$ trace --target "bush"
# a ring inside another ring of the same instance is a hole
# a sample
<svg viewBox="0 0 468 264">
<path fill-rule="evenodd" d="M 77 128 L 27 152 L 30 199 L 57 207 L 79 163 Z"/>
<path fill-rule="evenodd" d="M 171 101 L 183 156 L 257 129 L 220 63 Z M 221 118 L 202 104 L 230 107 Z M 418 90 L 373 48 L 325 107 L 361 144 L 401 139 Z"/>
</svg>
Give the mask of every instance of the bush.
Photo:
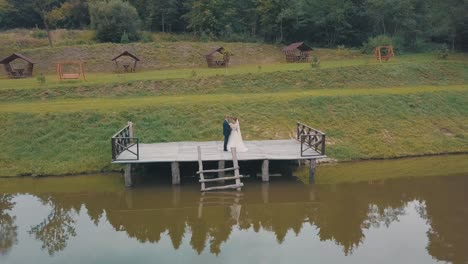
<svg viewBox="0 0 468 264">
<path fill-rule="evenodd" d="M 368 41 L 363 44 L 363 52 L 368 54 L 372 53 L 377 46 L 393 46 L 394 50 L 396 50 L 400 48 L 399 40 L 397 38 L 393 38 L 389 36 L 385 35 L 377 35 L 379 36 L 369 38 Z"/>
<path fill-rule="evenodd" d="M 208 42 L 210 39 L 210 37 L 203 31 L 200 36 L 200 41 L 203 42 Z"/>
<path fill-rule="evenodd" d="M 138 32 L 140 25 L 140 20 L 137 11 L 130 3 L 119 0 L 111 0 L 107 1 L 94 1 L 89 3 L 89 9 L 91 24 L 92 28 L 96 29 L 96 37 L 99 42 L 113 42 L 117 43 L 121 41 L 124 34 L 127 34 L 129 41 L 134 41 L 138 40 Z"/>
<path fill-rule="evenodd" d="M 426 41 L 426 39 L 418 37 L 417 36 L 414 42 L 410 47 L 413 52 L 426 52 L 433 51 L 433 45 L 430 43 Z"/>
<path fill-rule="evenodd" d="M 310 64 L 312 68 L 319 68 L 320 66 L 320 61 L 319 57 L 315 56 L 314 57 L 313 55 L 312 60 L 311 64 Z"/>
<path fill-rule="evenodd" d="M 44 73 L 40 73 L 36 78 L 37 82 L 41 85 L 45 84 L 46 83 L 46 79 L 44 75 L 42 74 Z"/>
<path fill-rule="evenodd" d="M 39 39 L 43 39 L 48 37 L 46 36 L 48 36 L 46 31 L 37 29 L 33 31 L 32 30 L 31 36 L 34 38 Z"/>
<path fill-rule="evenodd" d="M 263 41 L 261 38 L 247 34 L 243 33 L 232 33 L 228 34 L 224 34 L 221 38 L 223 41 L 230 42 L 235 42 L 254 43 L 263 43 Z"/>
<path fill-rule="evenodd" d="M 130 41 L 127 33 L 126 32 L 125 30 L 123 34 L 122 35 L 122 36 L 120 40 L 120 43 L 125 44 L 129 43 Z"/>
<path fill-rule="evenodd" d="M 449 50 L 447 45 L 445 44 L 441 46 L 436 52 L 436 57 L 439 59 L 444 60 L 448 58 L 449 54 Z"/>
<path fill-rule="evenodd" d="M 153 42 L 153 37 L 151 33 L 147 32 L 140 32 L 140 41 L 144 43 L 148 43 Z"/>
</svg>

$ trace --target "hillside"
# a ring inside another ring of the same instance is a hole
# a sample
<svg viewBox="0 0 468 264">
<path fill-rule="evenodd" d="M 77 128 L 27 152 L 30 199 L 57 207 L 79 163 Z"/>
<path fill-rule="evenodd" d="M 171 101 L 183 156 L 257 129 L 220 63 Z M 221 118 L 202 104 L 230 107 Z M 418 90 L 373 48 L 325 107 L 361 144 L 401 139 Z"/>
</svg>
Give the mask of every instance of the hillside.
<svg viewBox="0 0 468 264">
<path fill-rule="evenodd" d="M 281 52 L 281 46 L 277 45 L 248 43 L 203 42 L 191 41 L 168 41 L 168 39 L 187 38 L 174 35 L 154 34 L 155 42 L 145 43 L 117 44 L 107 43 L 95 43 L 92 39 L 92 31 L 70 31 L 60 30 L 53 33 L 57 45 L 53 48 L 48 47 L 45 38 L 34 38 L 34 31 L 24 31 L 1 33 L 0 48 L 0 59 L 14 52 L 19 52 L 37 62 L 35 73 L 51 74 L 55 72 L 55 62 L 69 60 L 81 60 L 86 62 L 86 72 L 110 72 L 114 71 L 114 63 L 110 60 L 125 50 L 137 55 L 141 60 L 138 64 L 139 71 L 166 69 L 195 68 L 200 67 L 206 68 L 206 61 L 204 55 L 216 47 L 223 46 L 234 54 L 231 59 L 231 66 L 251 64 L 257 65 L 283 62 L 284 58 Z M 332 60 L 354 58 L 359 58 L 363 56 L 359 51 L 317 49 L 314 54 L 324 60 Z M 2 70 L 2 76 L 6 76 Z"/>
<path fill-rule="evenodd" d="M 343 88 L 364 88 L 407 87 L 425 85 L 455 85 L 466 84 L 467 80 L 468 63 L 442 61 L 403 63 L 392 63 L 380 65 L 370 64 L 361 64 L 346 66 L 347 61 L 342 60 L 339 64 L 319 69 L 312 69 L 306 64 L 283 65 L 270 68 L 264 66 L 260 72 L 256 67 L 239 67 L 231 69 L 227 73 L 222 69 L 208 69 L 204 71 L 197 69 L 197 76 L 191 76 L 189 71 L 184 70 L 170 71 L 156 71 L 143 74 L 126 74 L 117 77 L 113 74 L 109 76 L 98 75 L 94 76 L 88 76 L 88 82 L 72 82 L 56 84 L 52 75 L 46 84 L 40 86 L 34 79 L 14 80 L 6 80 L 0 81 L 3 86 L 0 90 L 0 102 L 42 100 L 71 98 L 144 96 L 210 94 L 245 94 L 296 91 L 302 91 Z"/>
<path fill-rule="evenodd" d="M 129 120 L 134 122 L 137 135 L 142 142 L 154 142 L 220 139 L 219 126 L 224 114 L 228 113 L 241 117 L 245 139 L 281 139 L 293 137 L 295 121 L 301 121 L 327 133 L 327 155 L 339 161 L 468 152 L 468 58 L 466 54 L 451 54 L 448 60 L 437 60 L 433 54 L 413 54 L 398 56 L 387 63 L 379 63 L 373 58 L 354 51 L 317 49 L 314 53 L 320 54 L 321 66 L 313 69 L 309 64 L 281 64 L 282 57 L 278 46 L 260 44 L 220 43 L 236 52 L 235 64 L 228 69 L 210 69 L 205 66 L 201 51 L 220 44 L 184 40 L 173 42 L 138 43 L 126 45 L 88 43 L 58 46 L 53 49 L 41 46 L 18 49 L 23 54 L 44 58 L 39 71 L 48 69 L 45 83 L 40 85 L 35 78 L 17 80 L 0 79 L 0 121 L 3 125 L 0 135 L 0 176 L 37 175 L 57 175 L 98 171 L 113 171 L 121 168 L 110 164 L 110 137 Z M 87 81 L 71 81 L 59 83 L 53 73 L 53 61 L 67 59 L 66 53 L 88 60 L 87 68 L 101 71 L 88 74 Z M 129 74 L 105 73 L 113 69 L 108 57 L 112 57 L 114 50 L 134 48 L 149 58 L 160 58 L 143 62 L 146 71 Z"/>
</svg>

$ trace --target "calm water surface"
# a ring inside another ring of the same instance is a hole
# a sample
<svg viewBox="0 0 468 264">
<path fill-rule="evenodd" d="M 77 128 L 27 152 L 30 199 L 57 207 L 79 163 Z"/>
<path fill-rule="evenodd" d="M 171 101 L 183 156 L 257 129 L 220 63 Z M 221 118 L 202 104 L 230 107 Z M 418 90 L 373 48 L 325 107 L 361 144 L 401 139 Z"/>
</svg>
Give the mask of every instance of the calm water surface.
<svg viewBox="0 0 468 264">
<path fill-rule="evenodd" d="M 189 183 L 176 187 L 158 184 L 124 190 L 121 177 L 116 175 L 84 176 L 35 179 L 0 179 L 0 264 L 49 263 L 446 263 L 468 263 L 468 155 L 448 157 L 354 163 L 320 167 L 317 177 L 322 177 L 322 184 L 308 185 L 294 178 L 275 178 L 268 184 L 253 180 L 246 181 L 242 192 L 199 193 L 199 185 Z M 359 171 L 363 180 L 359 181 Z"/>
</svg>

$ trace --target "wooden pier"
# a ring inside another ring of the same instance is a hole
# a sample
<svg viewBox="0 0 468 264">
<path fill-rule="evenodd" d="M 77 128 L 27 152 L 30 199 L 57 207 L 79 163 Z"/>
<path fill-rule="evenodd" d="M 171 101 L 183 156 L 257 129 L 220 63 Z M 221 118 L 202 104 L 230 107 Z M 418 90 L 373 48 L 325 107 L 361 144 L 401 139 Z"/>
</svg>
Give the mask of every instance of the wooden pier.
<svg viewBox="0 0 468 264">
<path fill-rule="evenodd" d="M 223 151 L 223 141 L 193 142 L 140 143 L 137 137 L 134 136 L 133 125 L 130 121 L 126 126 L 114 135 L 111 140 L 112 148 L 112 163 L 126 165 L 125 174 L 125 185 L 129 188 L 132 184 L 131 175 L 132 165 L 139 164 L 164 163 L 171 163 L 172 175 L 172 184 L 180 184 L 180 171 L 179 164 L 185 162 L 199 162 L 198 146 L 203 151 L 203 161 L 218 161 L 219 169 L 223 169 L 226 161 L 233 161 L 232 153 Z M 314 181 L 316 159 L 325 158 L 325 134 L 320 131 L 305 125 L 301 123 L 297 123 L 297 133 L 295 139 L 275 140 L 253 140 L 244 142 L 249 151 L 245 152 L 237 152 L 237 161 L 262 161 L 262 181 L 269 182 L 269 161 L 278 160 L 298 161 L 299 160 L 309 160 L 310 172 L 310 180 Z M 222 178 L 224 173 L 220 171 L 217 176 Z"/>
</svg>

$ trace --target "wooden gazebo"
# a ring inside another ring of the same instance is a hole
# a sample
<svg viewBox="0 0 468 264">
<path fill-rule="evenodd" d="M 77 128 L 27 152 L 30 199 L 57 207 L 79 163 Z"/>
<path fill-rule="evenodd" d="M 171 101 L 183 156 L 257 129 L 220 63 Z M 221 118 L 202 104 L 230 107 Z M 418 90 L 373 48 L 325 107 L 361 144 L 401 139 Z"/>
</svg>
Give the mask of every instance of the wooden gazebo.
<svg viewBox="0 0 468 264">
<path fill-rule="evenodd" d="M 205 55 L 205 57 L 207 61 L 208 67 L 213 68 L 217 68 L 228 67 L 230 59 L 230 58 L 233 54 L 223 47 L 218 47 L 216 48 L 215 48 Z"/>
<path fill-rule="evenodd" d="M 296 42 L 298 43 L 293 43 L 288 46 L 283 48 L 282 51 L 285 54 L 286 62 L 290 63 L 299 62 L 308 62 L 310 58 L 310 54 L 313 49 L 313 48 L 303 42 Z"/>
<path fill-rule="evenodd" d="M 125 51 L 111 60 L 115 62 L 115 66 L 117 71 L 120 69 L 119 64 L 119 58 L 123 57 L 127 57 L 130 58 L 131 61 L 133 61 L 133 66 L 129 60 L 125 60 L 121 65 L 124 72 L 136 72 L 137 62 L 141 60 L 140 59 L 131 53 L 127 51 Z"/>
<path fill-rule="evenodd" d="M 33 73 L 33 69 L 35 62 L 21 54 L 17 53 L 14 53 L 9 56 L 1 60 L 0 63 L 4 65 L 4 68 L 9 78 L 24 78 L 31 77 Z M 21 59 L 26 63 L 24 67 L 20 68 L 13 68 L 15 67 L 11 63 L 17 59 Z"/>
</svg>

